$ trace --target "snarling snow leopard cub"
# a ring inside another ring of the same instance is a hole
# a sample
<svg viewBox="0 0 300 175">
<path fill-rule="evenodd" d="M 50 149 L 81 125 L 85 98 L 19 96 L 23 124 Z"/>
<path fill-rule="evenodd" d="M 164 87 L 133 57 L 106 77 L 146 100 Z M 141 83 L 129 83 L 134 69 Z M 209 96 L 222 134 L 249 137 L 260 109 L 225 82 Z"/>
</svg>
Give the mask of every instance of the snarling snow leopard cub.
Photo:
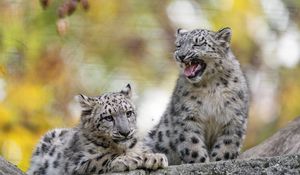
<svg viewBox="0 0 300 175">
<path fill-rule="evenodd" d="M 108 172 L 115 172 L 131 170 L 139 168 L 152 169 L 162 168 L 167 166 L 167 158 L 162 154 L 154 154 L 149 152 L 137 139 L 135 135 L 136 127 L 136 110 L 131 100 L 131 89 L 129 84 L 120 92 L 106 93 L 100 96 L 94 97 L 88 97 L 83 95 L 79 95 L 79 101 L 82 108 L 80 123 L 77 127 L 69 129 L 55 129 L 47 133 L 39 142 L 33 154 L 30 168 L 28 172 L 29 175 L 61 175 L 98 174 Z"/>
<path fill-rule="evenodd" d="M 176 50 L 174 54 L 175 59 L 180 68 L 180 74 L 170 102 L 160 121 L 149 134 L 145 141 L 148 146 L 152 147 L 153 151 L 167 154 L 170 165 L 177 164 L 216 161 L 232 159 L 237 157 L 244 139 L 248 113 L 248 89 L 246 81 L 240 67 L 239 63 L 234 56 L 230 48 L 231 28 L 225 28 L 215 32 L 203 29 L 198 29 L 187 31 L 179 29 L 176 36 Z"/>
</svg>

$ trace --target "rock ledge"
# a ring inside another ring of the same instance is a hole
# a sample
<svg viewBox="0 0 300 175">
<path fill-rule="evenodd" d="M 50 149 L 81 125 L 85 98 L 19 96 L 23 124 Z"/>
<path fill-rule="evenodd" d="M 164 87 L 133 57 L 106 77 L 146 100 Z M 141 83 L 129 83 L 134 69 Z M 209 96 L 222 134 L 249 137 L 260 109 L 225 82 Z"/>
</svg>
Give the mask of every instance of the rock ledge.
<svg viewBox="0 0 300 175">
<path fill-rule="evenodd" d="M 153 175 L 162 175 L 189 174 L 187 175 L 194 174 L 208 175 L 215 174 L 239 174 L 246 175 L 244 174 L 251 175 L 259 175 L 263 174 L 268 175 L 296 174 L 300 174 L 300 155 L 285 155 L 287 156 L 282 156 L 266 158 L 261 158 L 245 160 L 235 160 L 219 162 L 214 163 L 198 164 L 190 164 L 175 166 L 171 166 L 165 169 L 149 172 L 151 171 L 138 170 L 125 173 L 112 173 L 112 175 L 146 175 L 150 174 Z"/>
<path fill-rule="evenodd" d="M 291 174 L 300 174 L 300 155 L 287 155 L 283 156 L 274 157 L 266 158 L 261 158 L 245 160 L 235 160 L 218 162 L 214 163 L 198 164 L 190 164 L 175 166 L 171 166 L 165 169 L 161 169 L 156 171 L 152 171 L 138 170 L 129 172 L 119 173 L 111 173 L 111 175 L 164 175 L 189 174 L 187 175 L 194 174 L 208 175 L 215 174 L 245 174 L 249 175 L 264 174 L 268 175 Z M 17 167 L 0 157 L 0 175 L 25 175 L 25 173 L 22 173 Z"/>
</svg>

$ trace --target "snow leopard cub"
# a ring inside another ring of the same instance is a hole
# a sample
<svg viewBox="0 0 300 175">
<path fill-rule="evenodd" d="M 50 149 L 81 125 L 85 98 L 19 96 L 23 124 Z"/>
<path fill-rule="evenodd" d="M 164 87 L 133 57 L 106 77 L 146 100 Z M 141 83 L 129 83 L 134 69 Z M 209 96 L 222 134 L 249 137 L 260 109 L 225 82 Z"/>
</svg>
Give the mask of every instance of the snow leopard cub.
<svg viewBox="0 0 300 175">
<path fill-rule="evenodd" d="M 248 113 L 249 96 L 246 80 L 242 72 L 238 61 L 233 54 L 230 47 L 231 33 L 231 28 L 224 28 L 216 32 L 204 29 L 196 29 L 188 31 L 178 29 L 176 37 L 174 57 L 176 62 L 179 66 L 180 73 L 169 104 L 159 123 L 150 133 L 145 143 L 152 148 L 154 152 L 166 153 L 170 165 L 186 163 L 196 163 L 234 159 L 238 156 L 242 144 L 245 137 L 246 128 Z"/>
<path fill-rule="evenodd" d="M 100 96 L 94 97 L 89 97 L 82 95 L 78 96 L 82 111 L 80 122 L 78 126 L 68 129 L 55 129 L 47 133 L 39 142 L 33 154 L 31 162 L 31 166 L 27 173 L 30 175 L 53 175 L 99 174 L 107 172 L 118 172 L 132 170 L 140 168 L 151 169 L 165 168 L 168 164 L 166 156 L 162 154 L 153 154 L 137 140 L 135 135 L 136 127 L 136 110 L 131 100 L 131 88 L 129 84 L 122 91 L 118 92 L 106 93 Z"/>
</svg>

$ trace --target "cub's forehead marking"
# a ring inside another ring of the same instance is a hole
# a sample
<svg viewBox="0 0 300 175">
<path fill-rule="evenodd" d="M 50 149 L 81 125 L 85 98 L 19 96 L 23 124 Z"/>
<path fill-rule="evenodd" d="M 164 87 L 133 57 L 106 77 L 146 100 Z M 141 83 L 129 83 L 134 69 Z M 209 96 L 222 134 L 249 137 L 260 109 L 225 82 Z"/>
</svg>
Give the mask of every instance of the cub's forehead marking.
<svg viewBox="0 0 300 175">
<path fill-rule="evenodd" d="M 196 30 L 188 31 L 181 36 L 178 36 L 175 41 L 175 44 L 178 44 L 183 45 L 184 43 L 189 44 L 194 43 L 196 37 L 198 40 L 199 41 L 204 41 L 210 43 L 216 43 L 216 41 L 214 37 L 215 33 L 215 32 L 204 29 L 194 29 Z"/>
<path fill-rule="evenodd" d="M 134 109 L 134 107 L 130 100 L 126 98 L 123 94 L 119 93 L 107 93 L 102 95 L 97 98 L 98 99 L 98 103 L 101 104 L 101 109 L 106 110 L 111 109 L 109 110 L 118 111 L 123 111 L 123 112 L 129 109 Z"/>
<path fill-rule="evenodd" d="M 204 29 L 193 29 L 195 30 L 188 31 L 183 34 L 184 35 L 179 35 L 179 38 L 183 38 L 186 39 L 196 37 L 194 36 L 201 37 L 201 36 L 205 37 L 211 34 L 212 34 L 212 32 L 208 30 Z"/>
<path fill-rule="evenodd" d="M 208 30 L 202 29 L 194 29 L 196 30 L 192 30 L 190 33 L 190 35 L 204 35 L 204 36 L 208 34 Z"/>
<path fill-rule="evenodd" d="M 126 98 L 123 94 L 119 93 L 108 93 L 104 94 L 98 97 L 99 100 L 102 101 L 114 101 L 119 100 L 117 101 L 125 100 Z"/>
</svg>

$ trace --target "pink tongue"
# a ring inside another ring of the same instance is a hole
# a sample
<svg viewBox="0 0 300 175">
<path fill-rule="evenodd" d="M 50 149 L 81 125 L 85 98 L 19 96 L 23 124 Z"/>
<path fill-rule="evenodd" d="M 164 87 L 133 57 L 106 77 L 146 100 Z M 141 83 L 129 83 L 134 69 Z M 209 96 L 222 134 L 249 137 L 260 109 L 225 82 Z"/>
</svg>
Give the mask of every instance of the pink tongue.
<svg viewBox="0 0 300 175">
<path fill-rule="evenodd" d="M 194 76 L 195 75 L 196 69 L 198 65 L 196 64 L 194 65 L 192 65 L 185 68 L 184 72 L 185 76 L 189 77 L 190 76 Z"/>
</svg>

